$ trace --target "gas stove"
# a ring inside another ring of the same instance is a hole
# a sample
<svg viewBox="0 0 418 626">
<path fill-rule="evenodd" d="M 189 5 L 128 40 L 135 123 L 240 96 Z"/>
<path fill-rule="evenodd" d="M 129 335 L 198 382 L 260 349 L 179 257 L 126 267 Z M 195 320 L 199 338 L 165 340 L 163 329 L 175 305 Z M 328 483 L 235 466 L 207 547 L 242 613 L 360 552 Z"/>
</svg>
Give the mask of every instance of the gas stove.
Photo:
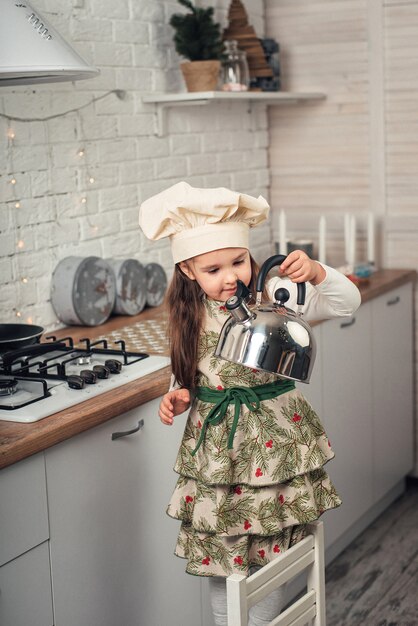
<svg viewBox="0 0 418 626">
<path fill-rule="evenodd" d="M 164 356 L 157 356 L 126 350 L 125 343 L 122 339 L 109 345 L 106 339 L 94 342 L 87 338 L 81 340 L 77 346 L 70 336 L 57 341 L 56 337 L 48 337 L 45 343 L 37 344 L 0 355 L 0 420 L 27 423 L 34 422 L 111 390 L 163 368 L 169 364 L 169 359 Z"/>
</svg>

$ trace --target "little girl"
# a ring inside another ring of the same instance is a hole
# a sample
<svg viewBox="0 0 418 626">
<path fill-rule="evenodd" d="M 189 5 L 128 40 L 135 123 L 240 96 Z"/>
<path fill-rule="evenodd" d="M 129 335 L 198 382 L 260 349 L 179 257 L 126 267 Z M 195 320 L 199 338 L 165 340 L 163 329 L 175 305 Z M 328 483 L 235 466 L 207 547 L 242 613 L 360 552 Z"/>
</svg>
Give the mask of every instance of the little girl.
<svg viewBox="0 0 418 626">
<path fill-rule="evenodd" d="M 303 538 L 306 524 L 316 519 L 326 510 L 339 506 L 341 502 L 323 466 L 334 456 L 319 418 L 292 381 L 219 359 L 214 354 L 220 330 L 228 317 L 224 302 L 236 292 L 237 280 L 241 280 L 254 295 L 258 268 L 249 252 L 249 230 L 267 218 L 269 207 L 265 200 L 224 189 L 196 189 L 183 181 L 144 202 L 140 210 L 140 226 L 147 237 L 154 241 L 169 236 L 175 265 L 173 278 L 167 295 L 172 373 L 172 384 L 160 403 L 159 417 L 164 424 L 172 425 L 174 417 L 191 407 L 174 470 L 180 475 L 166 512 L 181 523 L 175 554 L 186 559 L 187 573 L 210 577 L 211 598 L 216 626 L 227 626 L 226 577 L 233 573 L 251 573 Z M 312 260 L 301 250 L 289 254 L 279 269 L 280 276 L 268 281 L 266 298 L 271 299 L 278 286 L 287 287 L 292 295 L 287 306 L 294 308 L 297 288 L 289 283 L 307 282 L 304 318 L 308 321 L 351 315 L 361 303 L 358 289 L 338 271 Z M 250 610 L 250 626 L 266 625 L 280 613 L 283 600 L 278 590 Z M 256 394 L 259 386 L 269 389 L 269 398 L 256 403 L 224 398 L 231 387 L 251 388 Z M 240 402 L 238 424 L 234 423 L 235 403 Z M 214 420 L 212 408 L 223 406 Z"/>
</svg>

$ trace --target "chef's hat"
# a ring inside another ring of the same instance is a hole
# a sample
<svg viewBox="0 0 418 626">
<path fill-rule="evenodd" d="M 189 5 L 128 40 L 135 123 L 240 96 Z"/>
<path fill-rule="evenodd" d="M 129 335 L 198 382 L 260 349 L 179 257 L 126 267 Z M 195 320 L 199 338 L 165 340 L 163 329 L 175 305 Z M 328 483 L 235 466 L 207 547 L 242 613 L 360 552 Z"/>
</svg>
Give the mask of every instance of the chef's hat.
<svg viewBox="0 0 418 626">
<path fill-rule="evenodd" d="M 218 249 L 234 247 L 249 249 L 249 229 L 257 225 L 267 219 L 269 208 L 267 201 L 261 196 L 257 198 L 223 188 L 194 188 L 185 182 L 180 182 L 143 202 L 139 214 L 139 225 L 148 239 L 158 240 L 166 237 L 170 238 L 173 257 L 175 263 Z"/>
</svg>

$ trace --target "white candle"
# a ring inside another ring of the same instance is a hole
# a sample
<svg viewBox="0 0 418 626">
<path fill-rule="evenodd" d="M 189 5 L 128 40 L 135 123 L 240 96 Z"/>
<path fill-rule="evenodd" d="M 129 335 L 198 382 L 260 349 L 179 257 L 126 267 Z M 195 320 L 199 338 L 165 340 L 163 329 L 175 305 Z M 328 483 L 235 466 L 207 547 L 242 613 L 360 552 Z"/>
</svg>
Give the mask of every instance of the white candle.
<svg viewBox="0 0 418 626">
<path fill-rule="evenodd" d="M 326 262 L 326 221 L 325 216 L 321 216 L 319 222 L 319 235 L 318 256 L 318 260 L 321 264 Z"/>
<path fill-rule="evenodd" d="M 375 236 L 374 217 L 373 213 L 369 211 L 368 216 L 367 241 L 367 260 L 369 264 L 374 264 L 375 260 Z"/>
<path fill-rule="evenodd" d="M 350 234 L 349 257 L 349 265 L 351 270 L 353 270 L 355 265 L 356 249 L 356 219 L 354 215 L 351 215 L 350 222 Z"/>
<path fill-rule="evenodd" d="M 350 233 L 351 229 L 350 216 L 347 212 L 344 216 L 344 241 L 345 259 L 345 263 L 349 265 L 350 259 Z"/>
<path fill-rule="evenodd" d="M 286 216 L 284 210 L 281 210 L 279 217 L 279 253 L 283 255 L 287 255 L 286 231 Z"/>
</svg>

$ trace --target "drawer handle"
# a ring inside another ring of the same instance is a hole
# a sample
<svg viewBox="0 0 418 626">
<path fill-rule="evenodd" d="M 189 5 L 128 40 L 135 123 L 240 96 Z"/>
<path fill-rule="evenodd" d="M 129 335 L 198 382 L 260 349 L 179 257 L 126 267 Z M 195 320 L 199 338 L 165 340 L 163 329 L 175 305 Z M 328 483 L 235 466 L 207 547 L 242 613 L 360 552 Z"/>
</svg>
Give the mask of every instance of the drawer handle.
<svg viewBox="0 0 418 626">
<path fill-rule="evenodd" d="M 351 326 L 355 323 L 356 319 L 355 317 L 351 317 L 353 318 L 348 322 L 341 323 L 340 326 L 342 328 L 350 327 Z"/>
<path fill-rule="evenodd" d="M 387 301 L 387 305 L 389 306 L 394 305 L 400 302 L 400 298 L 401 297 L 397 296 L 392 299 Z"/>
<path fill-rule="evenodd" d="M 127 431 L 117 432 L 112 433 L 111 439 L 114 440 L 127 436 L 128 436 L 137 432 L 144 427 L 144 420 L 142 419 L 138 421 L 138 425 L 134 428 L 130 430 Z"/>
</svg>

